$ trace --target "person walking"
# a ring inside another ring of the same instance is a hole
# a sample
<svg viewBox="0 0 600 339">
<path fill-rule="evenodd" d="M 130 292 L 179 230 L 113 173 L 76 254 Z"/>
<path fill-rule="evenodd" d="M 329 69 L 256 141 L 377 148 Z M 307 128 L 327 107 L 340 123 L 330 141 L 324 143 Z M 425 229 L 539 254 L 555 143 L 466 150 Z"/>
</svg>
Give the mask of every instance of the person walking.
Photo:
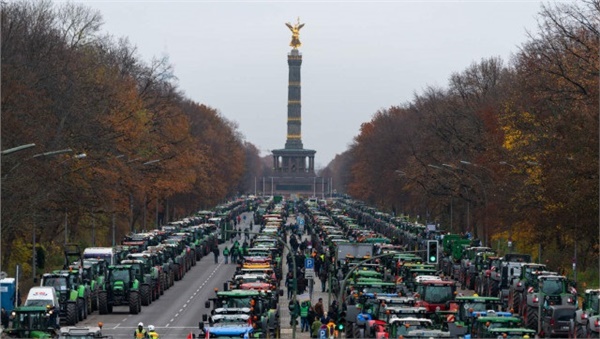
<svg viewBox="0 0 600 339">
<path fill-rule="evenodd" d="M 1 310 L 1 324 L 3 329 L 8 329 L 9 325 L 9 317 L 8 313 L 4 307 L 2 307 Z"/>
<path fill-rule="evenodd" d="M 328 317 L 333 320 L 336 321 L 338 320 L 339 308 L 337 302 L 337 300 L 333 300 L 328 310 Z"/>
<path fill-rule="evenodd" d="M 317 303 L 314 305 L 314 309 L 317 318 L 321 318 L 324 317 L 324 310 L 323 299 L 321 298 L 319 298 Z"/>
<path fill-rule="evenodd" d="M 228 261 L 230 252 L 228 248 L 229 247 L 225 247 L 223 251 L 224 260 L 225 262 L 223 263 L 228 264 Z"/>
<path fill-rule="evenodd" d="M 292 272 L 288 272 L 285 282 L 285 285 L 287 289 L 287 296 L 288 300 L 292 298 L 294 285 L 293 282 L 293 276 Z"/>
<path fill-rule="evenodd" d="M 310 301 L 306 300 L 308 301 L 303 301 L 300 306 L 301 329 L 301 332 L 307 331 L 307 333 L 310 329 L 310 326 L 308 320 L 308 315 L 310 307 Z"/>
<path fill-rule="evenodd" d="M 319 278 L 321 282 L 321 289 L 323 293 L 326 292 L 326 288 L 327 282 L 328 274 L 326 269 L 321 269 L 320 273 L 319 274 Z"/>
<path fill-rule="evenodd" d="M 334 320 L 328 314 L 329 320 L 329 321 L 326 326 L 327 326 L 327 334 L 329 339 L 333 339 L 336 338 L 336 326 Z"/>
<path fill-rule="evenodd" d="M 216 247 L 213 249 L 214 259 L 215 264 L 218 264 L 218 260 L 220 253 L 219 249 L 220 248 Z"/>
<path fill-rule="evenodd" d="M 313 322 L 312 321 L 311 330 L 311 338 L 318 338 L 319 336 L 319 331 L 322 325 L 322 323 L 320 317 L 317 316 Z"/>
</svg>

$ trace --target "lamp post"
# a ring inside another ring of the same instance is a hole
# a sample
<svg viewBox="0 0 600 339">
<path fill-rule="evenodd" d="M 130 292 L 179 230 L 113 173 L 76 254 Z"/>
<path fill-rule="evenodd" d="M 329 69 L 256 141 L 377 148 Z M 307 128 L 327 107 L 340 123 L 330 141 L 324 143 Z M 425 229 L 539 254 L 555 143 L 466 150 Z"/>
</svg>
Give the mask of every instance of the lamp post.
<svg viewBox="0 0 600 339">
<path fill-rule="evenodd" d="M 65 210 L 65 215 L 64 226 L 65 240 L 64 244 L 66 245 L 68 242 L 68 213 L 66 207 Z M 76 154 L 72 159 L 82 159 L 87 157 L 87 154 L 85 153 L 79 153 L 81 154 Z M 63 161 L 63 163 L 69 160 L 71 159 L 67 159 L 68 160 Z"/>
<path fill-rule="evenodd" d="M 444 167 L 449 167 L 453 169 L 455 169 L 450 165 L 446 164 L 442 164 L 443 167 L 438 166 L 436 165 L 428 164 L 428 168 L 429 167 L 440 170 L 446 171 L 453 174 L 462 185 L 462 180 L 458 174 L 451 170 L 448 170 Z M 451 230 L 449 231 L 453 232 L 453 195 L 450 195 L 450 226 Z M 469 223 L 469 203 L 467 200 L 467 227 Z M 399 171 L 403 173 L 405 172 Z"/>
<path fill-rule="evenodd" d="M 5 150 L 0 152 L 1 155 L 6 155 L 23 150 L 31 148 L 36 146 L 36 144 L 34 143 L 29 143 L 31 144 L 26 144 L 8 149 Z"/>
<path fill-rule="evenodd" d="M 464 172 L 470 173 L 474 177 L 481 187 L 482 189 L 484 201 L 484 205 L 483 226 L 483 235 L 484 245 L 487 246 L 488 242 L 487 238 L 489 233 L 487 227 L 487 211 L 488 203 L 487 194 L 485 186 L 479 177 L 467 171 Z M 460 164 L 461 163 L 465 165 L 472 166 L 485 169 L 492 173 L 490 169 L 484 166 L 472 163 L 464 160 L 460 160 Z M 452 167 L 459 169 L 453 166 Z"/>
</svg>

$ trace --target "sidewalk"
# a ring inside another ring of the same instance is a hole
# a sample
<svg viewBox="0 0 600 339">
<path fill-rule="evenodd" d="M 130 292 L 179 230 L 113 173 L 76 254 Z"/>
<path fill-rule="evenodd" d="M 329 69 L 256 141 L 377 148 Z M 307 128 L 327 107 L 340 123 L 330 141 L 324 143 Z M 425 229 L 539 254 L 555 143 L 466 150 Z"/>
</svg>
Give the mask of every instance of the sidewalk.
<svg viewBox="0 0 600 339">
<path fill-rule="evenodd" d="M 289 300 L 287 297 L 287 290 L 284 285 L 285 279 L 288 272 L 287 263 L 284 264 L 282 269 L 284 278 L 281 283 L 281 287 L 284 291 L 284 296 L 280 297 L 280 315 L 281 337 L 284 338 L 291 338 L 293 331 L 292 327 L 290 324 L 290 312 L 288 308 Z M 318 302 L 319 297 L 323 299 L 325 314 L 329 307 L 329 305 L 334 299 L 333 293 L 331 296 L 331 300 L 328 300 L 328 292 L 321 292 L 321 280 L 315 275 L 313 292 L 311 300 L 311 304 L 313 305 Z M 298 323 L 296 326 L 296 338 L 310 338 L 310 332 L 300 332 L 300 317 L 297 317 Z M 305 300 L 309 298 L 308 291 L 307 293 L 296 296 L 298 300 Z M 282 259 L 284 262 L 288 252 L 287 248 L 284 248 Z M 301 240 L 310 239 L 308 235 L 303 235 Z"/>
</svg>

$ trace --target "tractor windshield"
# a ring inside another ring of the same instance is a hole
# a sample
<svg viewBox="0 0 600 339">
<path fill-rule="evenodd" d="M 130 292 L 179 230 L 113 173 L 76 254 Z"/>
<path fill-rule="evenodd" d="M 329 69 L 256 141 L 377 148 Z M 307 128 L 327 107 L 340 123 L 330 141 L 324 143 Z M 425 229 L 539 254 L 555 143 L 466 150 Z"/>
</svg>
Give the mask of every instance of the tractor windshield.
<svg viewBox="0 0 600 339">
<path fill-rule="evenodd" d="M 127 284 L 128 282 L 129 284 L 130 276 L 129 271 L 127 270 L 113 270 L 111 276 L 111 283 L 117 281 L 122 281 Z"/>
<path fill-rule="evenodd" d="M 64 277 L 48 277 L 44 279 L 44 285 L 42 286 L 54 287 L 56 291 L 66 291 L 67 289 L 67 279 Z"/>
<path fill-rule="evenodd" d="M 595 296 L 597 295 L 593 296 L 592 295 L 591 301 L 590 308 L 596 312 L 598 312 L 600 311 L 599 307 L 600 303 L 600 296 Z"/>
<path fill-rule="evenodd" d="M 425 287 L 425 293 L 422 299 L 430 303 L 439 304 L 444 303 L 448 301 L 453 299 L 453 295 L 452 286 L 446 285 L 430 285 Z"/>
<path fill-rule="evenodd" d="M 462 305 L 462 306 L 460 310 L 461 315 L 460 319 L 466 319 L 470 316 L 472 312 L 482 312 L 487 311 L 486 303 L 478 302 L 467 302 Z"/>
<path fill-rule="evenodd" d="M 44 327 L 44 320 L 46 320 L 41 317 L 43 313 L 26 312 L 22 313 L 17 313 L 13 322 L 13 328 L 18 329 L 39 329 Z"/>
<path fill-rule="evenodd" d="M 237 298 L 227 298 L 222 300 L 222 307 L 233 308 L 247 308 L 251 307 L 250 302 L 251 298 L 249 297 L 241 297 Z"/>
<path fill-rule="evenodd" d="M 544 280 L 543 283 L 542 288 L 542 292 L 547 295 L 557 295 L 561 294 L 564 290 L 564 281 L 561 279 L 557 279 L 555 280 Z"/>
</svg>

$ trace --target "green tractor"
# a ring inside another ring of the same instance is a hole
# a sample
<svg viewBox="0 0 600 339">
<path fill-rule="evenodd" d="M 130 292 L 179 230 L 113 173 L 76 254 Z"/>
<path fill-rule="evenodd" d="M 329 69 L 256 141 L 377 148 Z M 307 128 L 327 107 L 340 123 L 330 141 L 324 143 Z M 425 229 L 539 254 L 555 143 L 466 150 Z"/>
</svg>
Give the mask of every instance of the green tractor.
<svg viewBox="0 0 600 339">
<path fill-rule="evenodd" d="M 546 264 L 526 263 L 520 266 L 520 268 L 514 267 L 509 271 L 509 276 L 514 276 L 514 272 L 519 272 L 519 276 L 514 278 L 511 280 L 508 294 L 508 309 L 512 312 L 521 314 L 522 312 L 521 308 L 522 300 L 522 296 L 528 288 L 537 281 L 537 276 L 541 274 L 542 271 L 546 270 Z"/>
<path fill-rule="evenodd" d="M 15 308 L 11 313 L 11 327 L 3 331 L 3 338 L 5 334 L 13 338 L 54 338 L 58 336 L 57 329 L 55 325 L 55 321 L 52 314 L 54 310 L 50 310 L 42 306 L 25 306 Z"/>
<path fill-rule="evenodd" d="M 108 266 L 107 262 L 103 259 L 85 259 L 83 265 L 83 278 L 86 283 L 90 285 L 91 291 L 91 298 L 92 310 L 98 310 L 98 299 L 99 291 L 106 290 L 106 283 L 108 270 Z"/>
<path fill-rule="evenodd" d="M 67 325 L 74 325 L 79 321 L 84 320 L 87 316 L 88 307 L 86 307 L 87 303 L 91 303 L 90 292 L 82 282 L 82 278 L 78 270 L 57 270 L 52 273 L 47 273 L 42 275 L 41 286 L 54 287 L 59 296 L 60 312 L 61 319 L 66 319 Z"/>
<path fill-rule="evenodd" d="M 280 324 L 279 320 L 278 295 L 277 291 L 257 290 L 237 290 L 221 291 L 216 290 L 216 298 L 212 298 L 205 302 L 205 307 L 210 309 L 212 300 L 213 307 L 210 317 L 203 315 L 203 321 L 209 321 L 212 325 L 218 317 L 222 315 L 249 315 L 248 323 L 259 330 L 263 333 L 270 333 L 274 337 L 279 337 Z"/>
<path fill-rule="evenodd" d="M 529 287 L 522 299 L 522 303 L 520 309 L 525 322 L 526 327 L 537 330 L 538 326 L 538 318 L 541 316 L 539 312 L 540 307 L 539 303 L 542 303 L 541 307 L 543 312 L 551 306 L 563 305 L 572 309 L 573 316 L 576 311 L 578 302 L 577 298 L 576 291 L 573 287 L 569 287 L 569 283 L 566 277 L 557 275 L 538 275 L 536 283 Z"/>
<path fill-rule="evenodd" d="M 112 313 L 113 306 L 129 305 L 130 314 L 138 314 L 141 310 L 140 282 L 136 278 L 133 266 L 129 265 L 111 265 L 108 269 L 108 281 L 107 290 L 99 292 L 99 313 L 102 314 Z"/>
<path fill-rule="evenodd" d="M 129 265 L 133 268 L 136 279 L 140 282 L 140 286 L 139 290 L 141 299 L 141 303 L 143 306 L 147 306 L 151 304 L 156 298 L 154 286 L 157 285 L 153 279 L 153 274 L 152 269 L 154 268 L 150 266 L 149 261 L 145 261 L 141 258 L 133 257 L 133 254 L 130 254 L 129 258 L 120 262 L 123 265 Z"/>
<path fill-rule="evenodd" d="M 591 318 L 597 319 L 600 314 L 600 289 L 587 289 L 584 294 L 582 308 L 577 310 L 574 318 L 571 325 L 571 329 L 574 334 L 574 337 L 578 338 L 582 338 L 587 336 L 588 330 L 588 324 Z"/>
</svg>

